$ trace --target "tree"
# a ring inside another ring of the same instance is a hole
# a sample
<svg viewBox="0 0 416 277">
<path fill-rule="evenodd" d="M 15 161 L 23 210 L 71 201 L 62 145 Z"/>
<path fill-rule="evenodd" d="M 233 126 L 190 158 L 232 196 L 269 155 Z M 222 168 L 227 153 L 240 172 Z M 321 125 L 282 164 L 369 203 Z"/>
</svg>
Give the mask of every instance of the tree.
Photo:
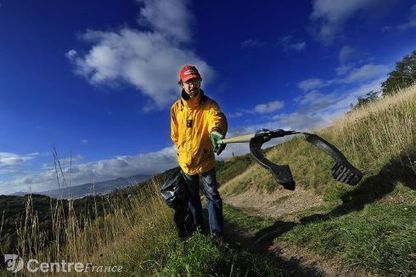
<svg viewBox="0 0 416 277">
<path fill-rule="evenodd" d="M 381 93 L 380 91 L 373 91 L 373 90 L 369 92 L 364 96 L 362 96 L 358 97 L 358 101 L 356 105 L 351 104 L 351 107 L 353 110 L 364 106 L 379 99 L 379 97 Z"/>
<path fill-rule="evenodd" d="M 383 96 L 396 94 L 399 89 L 405 88 L 410 86 L 416 82 L 416 49 L 412 53 L 404 57 L 400 62 L 396 63 L 395 70 L 389 73 L 389 77 L 383 82 L 381 86 L 382 88 L 382 92 Z"/>
</svg>

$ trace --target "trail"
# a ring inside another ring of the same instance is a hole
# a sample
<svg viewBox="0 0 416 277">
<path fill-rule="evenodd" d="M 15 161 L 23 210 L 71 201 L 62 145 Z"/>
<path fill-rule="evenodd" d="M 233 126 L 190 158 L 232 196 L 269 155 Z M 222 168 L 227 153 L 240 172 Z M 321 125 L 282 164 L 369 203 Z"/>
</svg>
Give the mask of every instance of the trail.
<svg viewBox="0 0 416 277">
<path fill-rule="evenodd" d="M 310 191 L 298 187 L 295 191 L 289 191 L 282 189 L 278 189 L 272 193 L 267 193 L 256 190 L 254 185 L 242 193 L 234 195 L 227 192 L 227 187 L 234 182 L 238 181 L 239 176 L 222 185 L 223 197 L 224 202 L 238 208 L 242 209 L 249 214 L 262 217 L 274 218 L 275 222 L 272 226 L 254 234 L 244 231 L 238 226 L 229 222 L 225 222 L 225 237 L 233 246 L 248 250 L 263 255 L 270 257 L 273 262 L 279 267 L 287 271 L 289 276 L 372 276 L 360 270 L 344 264 L 337 260 L 325 258 L 304 248 L 273 241 L 278 236 L 288 231 L 300 223 L 299 220 L 293 213 L 304 211 L 314 208 L 318 208 L 324 204 L 322 198 Z"/>
</svg>

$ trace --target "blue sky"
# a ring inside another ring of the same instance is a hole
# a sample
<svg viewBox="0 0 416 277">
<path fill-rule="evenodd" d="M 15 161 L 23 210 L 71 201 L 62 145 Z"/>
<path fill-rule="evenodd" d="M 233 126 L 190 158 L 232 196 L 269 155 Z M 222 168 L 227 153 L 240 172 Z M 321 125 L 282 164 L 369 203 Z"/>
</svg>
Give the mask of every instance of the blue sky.
<svg viewBox="0 0 416 277">
<path fill-rule="evenodd" d="M 237 1 L 143 0 L 45 1 L 0 0 L 0 195 L 21 191 L 41 191 L 58 187 L 51 147 L 56 147 L 69 184 L 74 185 L 139 174 L 153 174 L 176 165 L 176 157 L 169 135 L 169 107 L 178 96 L 180 90 L 176 83 L 178 70 L 185 63 L 195 64 L 203 74 L 203 86 L 206 94 L 217 100 L 229 119 L 230 134 L 250 132 L 263 127 L 309 130 L 327 125 L 347 111 L 356 98 L 378 88 L 397 62 L 416 47 L 416 4 L 409 0 L 361 0 Z M 228 146 L 223 157 L 248 151 L 244 145 Z"/>
</svg>

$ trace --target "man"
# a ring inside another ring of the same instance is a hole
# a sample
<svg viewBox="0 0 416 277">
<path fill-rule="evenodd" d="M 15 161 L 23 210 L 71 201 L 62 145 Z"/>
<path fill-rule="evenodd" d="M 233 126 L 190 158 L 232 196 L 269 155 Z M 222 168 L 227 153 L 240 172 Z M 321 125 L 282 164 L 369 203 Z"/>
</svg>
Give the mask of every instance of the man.
<svg viewBox="0 0 416 277">
<path fill-rule="evenodd" d="M 171 106 L 171 138 L 176 147 L 179 165 L 182 171 L 188 187 L 190 195 L 188 206 L 191 212 L 195 226 L 201 228 L 203 223 L 201 202 L 199 194 L 199 176 L 201 176 L 204 192 L 207 199 L 207 203 L 209 224 L 211 234 L 217 239 L 222 240 L 223 232 L 223 219 L 222 200 L 218 191 L 215 170 L 215 162 L 214 151 L 218 156 L 224 149 L 226 144 L 218 144 L 217 141 L 225 137 L 227 130 L 227 121 L 225 116 L 221 111 L 217 103 L 205 95 L 201 88 L 202 78 L 196 67 L 189 65 L 184 65 L 179 73 L 179 84 L 182 88 L 181 97 Z"/>
</svg>

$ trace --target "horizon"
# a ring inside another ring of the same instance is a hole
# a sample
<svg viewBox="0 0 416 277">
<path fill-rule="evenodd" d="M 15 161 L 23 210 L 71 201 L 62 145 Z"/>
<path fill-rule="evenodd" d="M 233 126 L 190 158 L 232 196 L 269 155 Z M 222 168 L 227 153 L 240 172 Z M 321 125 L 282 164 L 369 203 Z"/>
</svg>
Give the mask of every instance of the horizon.
<svg viewBox="0 0 416 277">
<path fill-rule="evenodd" d="M 229 129 L 227 136 L 253 132 L 261 128 L 307 131 L 327 126 L 350 110 L 360 96 L 378 90 L 398 61 L 415 49 L 416 5 L 413 1 L 386 0 L 381 3 L 375 0 L 365 0 L 352 2 L 320 0 L 275 2 L 229 2 L 178 0 L 145 0 L 117 1 L 59 2 L 49 0 L 36 3 L 21 1 L 0 1 L 0 33 L 4 39 L 0 45 L 1 72 L 0 87 L 0 194 L 30 191 L 34 193 L 58 188 L 55 164 L 58 158 L 65 174 L 70 178 L 73 186 L 138 175 L 153 175 L 177 166 L 176 155 L 170 139 L 169 107 L 180 95 L 180 88 L 177 84 L 179 68 L 184 64 L 195 64 L 202 73 L 204 92 L 218 102 L 228 119 Z M 249 152 L 247 145 L 229 145 L 217 160 Z M 53 149 L 57 151 L 58 157 L 52 156 Z"/>
</svg>

